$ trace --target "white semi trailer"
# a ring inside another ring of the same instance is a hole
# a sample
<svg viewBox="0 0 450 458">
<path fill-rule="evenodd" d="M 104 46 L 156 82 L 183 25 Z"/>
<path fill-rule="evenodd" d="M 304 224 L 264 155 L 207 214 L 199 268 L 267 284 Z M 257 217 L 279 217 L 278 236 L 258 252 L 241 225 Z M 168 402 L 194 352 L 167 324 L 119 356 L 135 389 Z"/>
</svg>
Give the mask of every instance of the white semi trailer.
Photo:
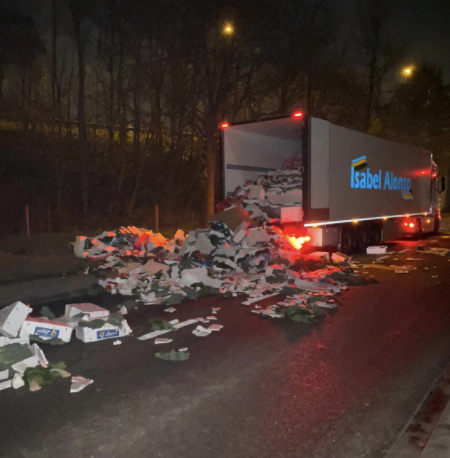
<svg viewBox="0 0 450 458">
<path fill-rule="evenodd" d="M 261 174 L 281 168 L 283 161 L 295 154 L 302 155 L 303 173 L 303 219 L 294 226 L 284 228 L 297 234 L 309 235 L 312 246 L 334 249 L 338 248 L 345 252 L 365 250 L 368 245 L 381 243 L 386 237 L 387 227 L 397 226 L 405 236 L 418 236 L 438 230 L 440 218 L 439 195 L 444 189 L 444 180 L 437 175 L 437 169 L 430 152 L 418 148 L 397 143 L 339 126 L 327 121 L 298 112 L 290 116 L 233 124 L 223 123 L 222 128 L 223 178 L 225 196 L 230 195 L 236 188 L 248 180 L 255 181 Z"/>
</svg>

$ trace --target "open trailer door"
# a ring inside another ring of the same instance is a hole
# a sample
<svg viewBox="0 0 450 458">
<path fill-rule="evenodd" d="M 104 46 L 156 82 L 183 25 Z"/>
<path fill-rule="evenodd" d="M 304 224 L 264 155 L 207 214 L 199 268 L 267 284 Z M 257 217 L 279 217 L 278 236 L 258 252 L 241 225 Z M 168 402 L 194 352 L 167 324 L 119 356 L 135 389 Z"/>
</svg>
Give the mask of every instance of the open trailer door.
<svg viewBox="0 0 450 458">
<path fill-rule="evenodd" d="M 223 175 L 224 197 L 231 195 L 238 186 L 242 186 L 247 180 L 256 181 L 260 175 L 270 171 L 281 169 L 283 162 L 289 157 L 302 151 L 303 129 L 303 121 L 302 116 L 294 116 L 244 123 L 233 124 L 222 129 Z"/>
</svg>

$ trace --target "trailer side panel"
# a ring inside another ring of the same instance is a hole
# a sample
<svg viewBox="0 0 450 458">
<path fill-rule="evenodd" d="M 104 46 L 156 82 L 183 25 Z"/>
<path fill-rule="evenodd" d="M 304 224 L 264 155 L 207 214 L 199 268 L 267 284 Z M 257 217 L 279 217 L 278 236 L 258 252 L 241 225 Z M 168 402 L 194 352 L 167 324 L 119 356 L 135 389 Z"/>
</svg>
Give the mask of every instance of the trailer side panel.
<svg viewBox="0 0 450 458">
<path fill-rule="evenodd" d="M 311 189 L 311 204 L 317 200 L 325 202 L 323 197 L 317 189 L 322 184 L 329 194 L 329 217 L 321 220 L 332 222 L 410 214 L 416 214 L 430 211 L 431 193 L 430 179 L 431 171 L 431 155 L 423 150 L 396 143 L 329 123 L 329 185 L 326 184 L 317 169 L 325 166 L 323 149 L 324 139 L 316 140 L 314 134 L 314 125 L 322 126 L 323 121 L 311 117 L 311 152 L 312 166 L 310 170 L 311 178 L 314 184 Z M 313 162 L 317 151 L 317 157 L 323 159 Z M 315 218 L 308 217 L 310 223 Z M 319 192 L 319 198 L 313 195 Z"/>
</svg>

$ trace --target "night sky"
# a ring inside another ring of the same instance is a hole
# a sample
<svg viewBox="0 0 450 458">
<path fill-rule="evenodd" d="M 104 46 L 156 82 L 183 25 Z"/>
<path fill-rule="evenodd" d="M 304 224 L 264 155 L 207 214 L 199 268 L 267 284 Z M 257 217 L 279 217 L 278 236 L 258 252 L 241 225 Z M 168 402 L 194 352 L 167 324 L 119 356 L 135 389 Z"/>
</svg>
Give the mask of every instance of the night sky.
<svg viewBox="0 0 450 458">
<path fill-rule="evenodd" d="M 395 11 L 390 21 L 391 37 L 394 42 L 405 46 L 404 66 L 423 61 L 429 62 L 443 69 L 445 81 L 450 83 L 450 0 L 392 0 Z M 340 42 L 347 41 L 352 42 L 351 36 L 354 32 L 356 19 L 355 14 L 359 0 L 329 0 L 330 4 L 336 9 L 336 16 L 339 22 L 339 32 L 338 37 Z M 50 25 L 49 12 L 44 9 L 39 20 L 39 27 L 45 41 L 49 35 L 47 31 Z M 29 0 L 6 0 L 6 4 L 17 6 L 21 5 L 24 12 L 29 13 Z M 44 8 L 51 2 L 42 2 Z"/>
<path fill-rule="evenodd" d="M 390 22 L 390 30 L 392 41 L 405 46 L 405 52 L 404 65 L 412 64 L 425 61 L 433 64 L 443 69 L 446 82 L 450 82 L 450 0 L 394 0 L 395 8 L 393 16 Z M 343 20 L 341 26 L 340 33 L 343 38 L 348 37 L 352 32 L 352 28 L 355 23 L 355 13 L 358 0 L 333 0 L 333 4 L 337 9 Z"/>
</svg>

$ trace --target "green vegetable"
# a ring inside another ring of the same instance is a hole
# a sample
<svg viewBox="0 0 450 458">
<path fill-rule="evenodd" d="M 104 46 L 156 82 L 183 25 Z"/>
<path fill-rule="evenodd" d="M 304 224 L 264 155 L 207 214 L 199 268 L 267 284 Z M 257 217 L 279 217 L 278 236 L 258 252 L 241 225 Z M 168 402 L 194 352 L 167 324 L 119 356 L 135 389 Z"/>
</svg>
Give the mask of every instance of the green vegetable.
<svg viewBox="0 0 450 458">
<path fill-rule="evenodd" d="M 105 325 L 105 321 L 98 319 L 94 319 L 96 320 L 88 321 L 81 321 L 77 324 L 81 327 L 86 327 L 92 329 L 98 329 L 104 326 Z"/>
<path fill-rule="evenodd" d="M 122 304 L 117 305 L 118 310 L 119 309 L 123 307 L 124 307 L 128 310 L 130 310 L 136 308 L 137 308 L 137 303 L 133 300 L 129 299 Z"/>
<path fill-rule="evenodd" d="M 315 316 L 320 317 L 318 316 L 323 316 L 325 315 L 325 311 L 319 306 L 314 304 L 313 303 L 310 307 Z"/>
<path fill-rule="evenodd" d="M 194 289 L 190 287 L 183 287 L 182 290 L 186 293 L 186 297 L 191 300 L 194 300 L 198 298 L 198 292 Z"/>
<path fill-rule="evenodd" d="M 122 326 L 122 324 L 124 320 L 123 315 L 119 313 L 113 313 L 108 316 L 107 324 L 108 323 L 114 326 Z"/>
<path fill-rule="evenodd" d="M 175 305 L 179 304 L 184 300 L 186 296 L 182 295 L 184 294 L 175 293 L 164 298 L 166 304 L 169 305 Z"/>
<path fill-rule="evenodd" d="M 95 283 L 88 288 L 87 293 L 90 296 L 95 296 L 104 292 L 104 291 L 103 287 L 96 283 Z"/>
<path fill-rule="evenodd" d="M 6 345 L 0 348 L 0 371 L 8 369 L 13 365 L 30 357 L 34 355 L 32 353 L 27 346 L 17 343 Z"/>
<path fill-rule="evenodd" d="M 41 308 L 40 313 L 41 316 L 44 317 L 51 319 L 57 318 L 56 317 L 56 315 L 52 312 L 48 306 L 45 306 Z"/>
<path fill-rule="evenodd" d="M 292 321 L 305 323 L 312 324 L 315 320 L 315 315 L 312 311 L 307 308 L 303 306 L 294 305 L 285 309 L 282 313 L 284 313 L 285 317 L 291 319 Z"/>
<path fill-rule="evenodd" d="M 66 342 L 61 339 L 58 338 L 44 339 L 37 335 L 30 335 L 30 340 L 42 344 L 46 344 L 54 346 L 57 345 L 64 345 Z"/>
<path fill-rule="evenodd" d="M 152 331 L 167 330 L 175 330 L 175 329 L 170 323 L 166 321 L 161 318 L 154 318 L 149 320 L 149 322 Z"/>
<path fill-rule="evenodd" d="M 294 295 L 302 294 L 305 293 L 305 290 L 295 287 L 285 286 L 281 289 L 280 294 L 281 294 L 289 296 Z"/>
<path fill-rule="evenodd" d="M 40 389 L 44 385 L 52 383 L 55 379 L 60 378 L 65 378 L 70 377 L 71 374 L 66 371 L 64 362 L 60 362 L 45 368 L 41 366 L 32 367 L 25 370 L 23 377 L 25 384 L 29 387 L 31 391 L 36 391 Z"/>
<path fill-rule="evenodd" d="M 187 352 L 183 352 L 172 350 L 168 353 L 156 353 L 155 356 L 157 358 L 169 361 L 183 361 L 189 359 L 190 354 Z"/>
</svg>

